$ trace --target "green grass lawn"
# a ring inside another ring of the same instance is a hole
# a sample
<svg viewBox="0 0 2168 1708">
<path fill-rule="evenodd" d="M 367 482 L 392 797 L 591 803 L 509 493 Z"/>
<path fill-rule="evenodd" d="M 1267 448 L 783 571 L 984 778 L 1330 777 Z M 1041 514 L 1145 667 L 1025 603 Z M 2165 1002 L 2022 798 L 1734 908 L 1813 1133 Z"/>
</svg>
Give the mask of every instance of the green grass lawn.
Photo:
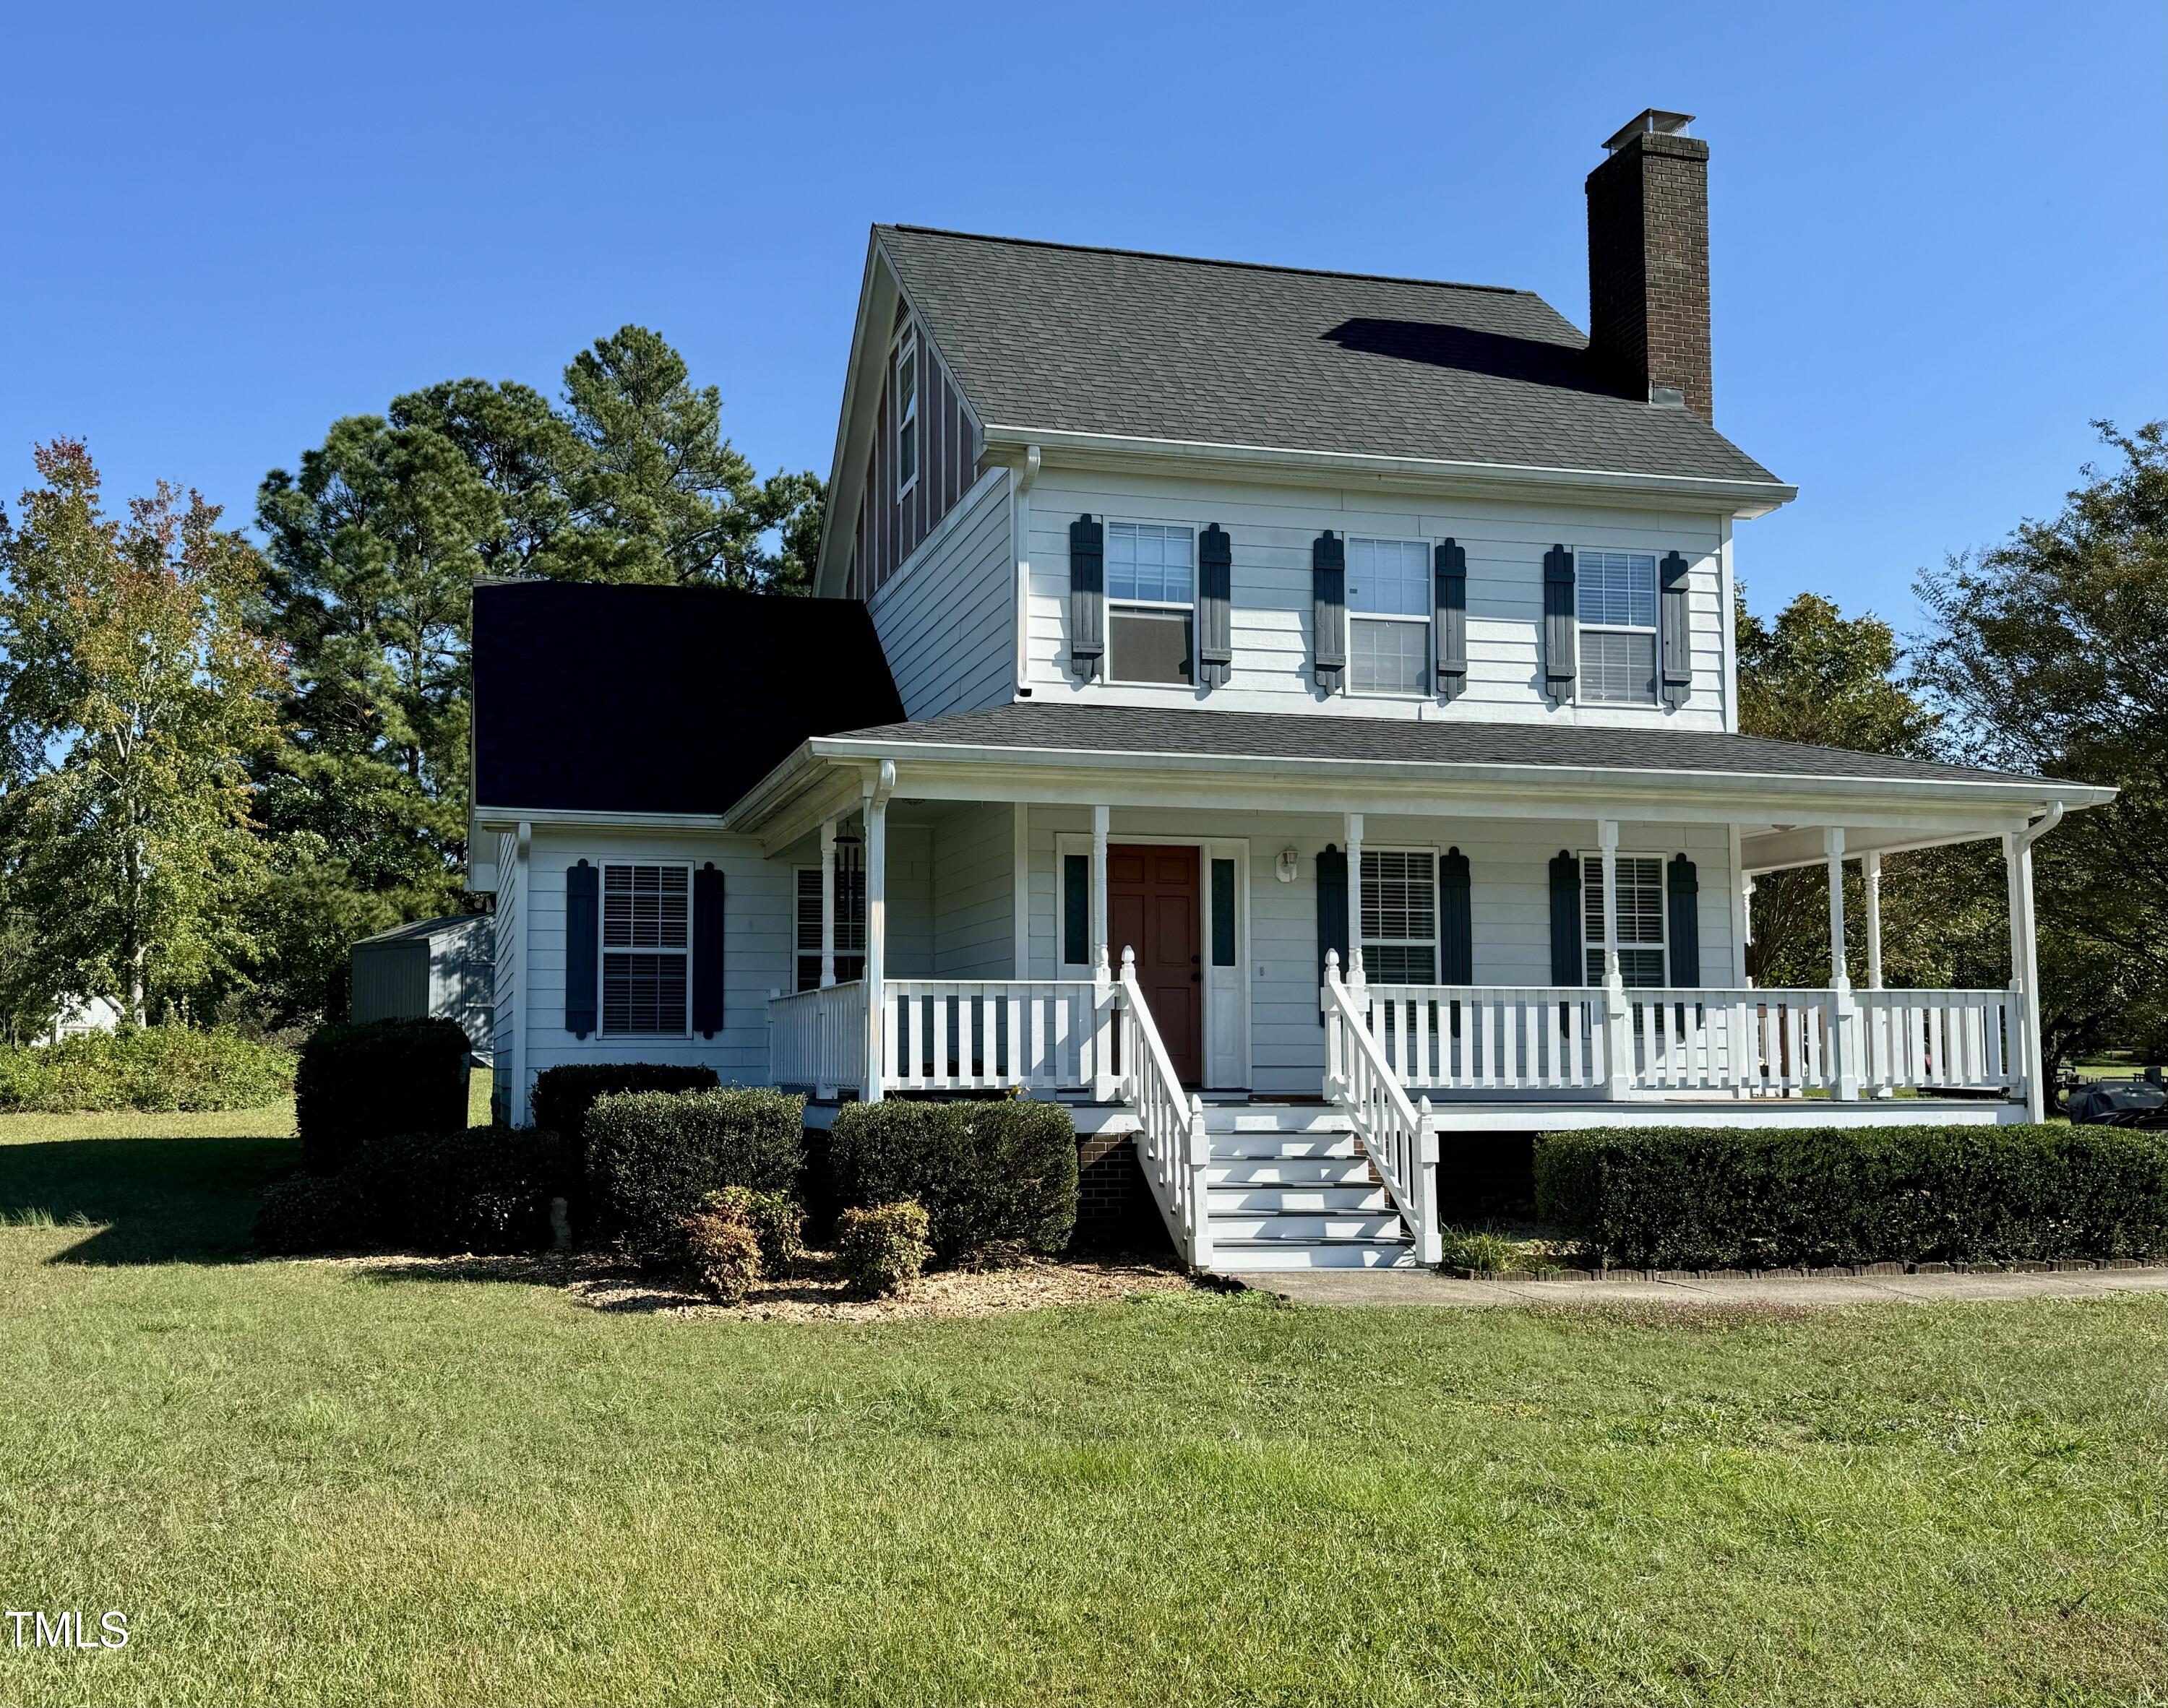
<svg viewBox="0 0 2168 1708">
<path fill-rule="evenodd" d="M 286 1110 L 241 1117 L 0 1118 L 1 1594 L 8 1608 L 127 1612 L 125 1650 L 68 1655 L 0 1645 L 0 1702 L 589 1702 L 2128 1703 L 2163 1700 L 2162 1307 L 2144 1301 L 1878 1308 L 1783 1313 L 1291 1309 L 1249 1296 L 1193 1295 L 982 1320 L 794 1325 L 603 1313 L 536 1285 L 408 1278 L 325 1263 L 245 1260 L 253 1192 L 295 1161 Z"/>
</svg>

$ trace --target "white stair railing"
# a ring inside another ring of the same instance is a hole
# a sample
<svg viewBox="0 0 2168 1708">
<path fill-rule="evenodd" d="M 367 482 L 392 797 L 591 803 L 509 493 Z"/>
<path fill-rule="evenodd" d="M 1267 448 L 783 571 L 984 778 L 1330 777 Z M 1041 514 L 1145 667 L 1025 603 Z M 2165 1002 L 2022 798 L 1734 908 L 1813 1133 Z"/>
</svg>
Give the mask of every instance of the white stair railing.
<svg viewBox="0 0 2168 1708">
<path fill-rule="evenodd" d="M 1359 1142 L 1413 1235 L 1417 1262 L 1432 1267 L 1440 1260 L 1442 1238 L 1437 1197 L 1438 1148 L 1433 1116 L 1427 1096 L 1419 1107 L 1411 1101 L 1371 1028 L 1365 997 L 1341 983 L 1337 950 L 1328 950 L 1320 1000 L 1326 1030 L 1326 1094 L 1348 1113 Z"/>
<path fill-rule="evenodd" d="M 1201 1098 L 1184 1092 L 1135 977 L 1133 948 L 1124 948 L 1119 974 L 1121 1094 L 1139 1122 L 1136 1144 L 1140 1163 L 1173 1243 L 1193 1268 L 1209 1269 L 1213 1255 L 1209 1217 L 1208 1182 L 1209 1149 Z"/>
</svg>

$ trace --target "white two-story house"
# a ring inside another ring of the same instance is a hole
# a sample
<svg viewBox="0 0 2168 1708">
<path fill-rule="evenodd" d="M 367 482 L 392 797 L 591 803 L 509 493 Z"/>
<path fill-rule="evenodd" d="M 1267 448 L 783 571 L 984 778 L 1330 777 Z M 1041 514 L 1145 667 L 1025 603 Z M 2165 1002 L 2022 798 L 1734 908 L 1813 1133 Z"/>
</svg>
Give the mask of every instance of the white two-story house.
<svg viewBox="0 0 2168 1708">
<path fill-rule="evenodd" d="M 2037 1119 L 2029 844 L 2066 812 L 2107 798 L 2088 786 L 1756 740 L 1740 735 L 1732 627 L 1735 528 L 1795 495 L 1712 426 L 1704 145 L 1676 114 L 1647 112 L 1613 137 L 1587 181 L 1592 327 L 1586 336 L 1529 292 L 879 226 L 870 234 L 813 601 L 699 590 L 492 584 L 476 593 L 476 887 L 497 894 L 496 1060 L 514 1119 L 549 1064 L 632 1058 L 711 1063 L 726 1079 L 803 1088 L 816 1122 L 841 1099 L 1009 1090 L 1071 1100 L 1082 1132 L 1127 1147 L 1183 1254 L 1211 1266 L 1423 1261 L 1436 1252 L 1438 1184 L 1489 1135 L 1584 1124 Z M 1990 991 L 1884 989 L 1873 909 L 1884 852 L 2000 838 L 2010 871 L 2012 979 Z M 1863 863 L 1867 954 L 1812 990 L 1749 989 L 1743 957 L 1756 873 Z"/>
</svg>

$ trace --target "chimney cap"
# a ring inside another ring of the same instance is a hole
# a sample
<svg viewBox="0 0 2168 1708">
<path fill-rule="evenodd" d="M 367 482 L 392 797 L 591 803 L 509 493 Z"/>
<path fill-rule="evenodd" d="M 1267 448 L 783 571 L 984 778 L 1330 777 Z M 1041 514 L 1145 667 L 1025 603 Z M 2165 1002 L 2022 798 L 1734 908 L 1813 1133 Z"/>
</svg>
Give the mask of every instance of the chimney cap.
<svg viewBox="0 0 2168 1708">
<path fill-rule="evenodd" d="M 1695 115 L 1648 108 L 1607 140 L 1604 146 L 1608 151 L 1616 152 L 1637 135 L 1646 134 L 1673 135 L 1683 133 Z"/>
</svg>

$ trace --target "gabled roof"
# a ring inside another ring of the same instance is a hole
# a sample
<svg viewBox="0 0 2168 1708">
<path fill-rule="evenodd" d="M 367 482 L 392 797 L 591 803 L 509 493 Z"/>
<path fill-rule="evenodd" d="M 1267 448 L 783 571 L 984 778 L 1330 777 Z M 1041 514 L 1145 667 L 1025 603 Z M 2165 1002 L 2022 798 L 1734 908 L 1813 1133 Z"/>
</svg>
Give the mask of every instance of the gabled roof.
<svg viewBox="0 0 2168 1708">
<path fill-rule="evenodd" d="M 474 804 L 480 809 L 718 814 L 810 736 L 902 719 L 904 712 L 869 617 L 858 602 L 756 594 L 719 588 L 500 581 L 478 583 L 475 594 L 472 655 L 475 687 Z"/>
<path fill-rule="evenodd" d="M 1486 465 L 1775 485 L 1777 478 L 1688 410 L 1656 407 L 1625 391 L 1589 357 L 1586 336 L 1530 291 L 1205 260 L 900 226 L 877 226 L 874 232 L 975 412 L 989 427 Z"/>
<path fill-rule="evenodd" d="M 488 915 L 479 914 L 460 914 L 408 922 L 358 941 L 353 947 L 382 946 L 429 939 L 445 934 L 486 928 Z"/>
</svg>

